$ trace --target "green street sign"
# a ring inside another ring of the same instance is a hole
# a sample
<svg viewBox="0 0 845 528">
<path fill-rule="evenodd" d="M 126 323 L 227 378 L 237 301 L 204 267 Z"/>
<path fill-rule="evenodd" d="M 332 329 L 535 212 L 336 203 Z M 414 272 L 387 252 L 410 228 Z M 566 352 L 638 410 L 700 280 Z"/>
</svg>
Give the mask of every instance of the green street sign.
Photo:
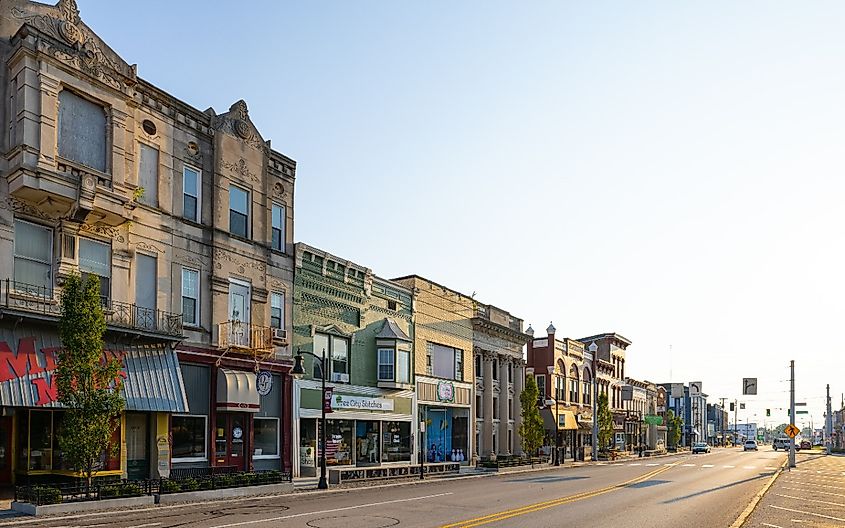
<svg viewBox="0 0 845 528">
<path fill-rule="evenodd" d="M 796 414 L 807 414 L 810 412 L 808 411 L 804 411 L 796 410 Z"/>
<path fill-rule="evenodd" d="M 646 424 L 653 425 L 663 425 L 663 419 L 661 416 L 655 415 L 645 415 L 644 417 L 644 421 Z"/>
</svg>

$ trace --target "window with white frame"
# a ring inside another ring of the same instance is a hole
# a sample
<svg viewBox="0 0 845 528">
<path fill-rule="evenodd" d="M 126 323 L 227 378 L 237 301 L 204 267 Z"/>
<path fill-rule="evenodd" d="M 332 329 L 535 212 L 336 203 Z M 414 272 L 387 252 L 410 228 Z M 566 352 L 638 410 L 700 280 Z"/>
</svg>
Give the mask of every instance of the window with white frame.
<svg viewBox="0 0 845 528">
<path fill-rule="evenodd" d="M 546 380 L 545 375 L 541 374 L 535 376 L 536 384 L 538 388 L 539 397 L 541 401 L 545 399 L 546 395 L 545 390 L 545 382 Z"/>
<path fill-rule="evenodd" d="M 410 383 L 410 351 L 399 349 L 396 355 L 396 383 Z"/>
<path fill-rule="evenodd" d="M 158 179 L 159 149 L 143 143 L 139 143 L 139 157 L 138 180 L 139 186 L 143 191 L 138 199 L 140 203 L 154 207 L 158 207 Z"/>
<path fill-rule="evenodd" d="M 276 292 L 271 292 L 271 302 L 270 327 L 280 329 L 284 328 L 284 304 L 285 302 L 284 293 Z"/>
<path fill-rule="evenodd" d="M 183 169 L 183 217 L 189 220 L 200 223 L 201 219 L 201 203 L 200 199 L 201 193 L 201 171 L 186 165 Z"/>
<path fill-rule="evenodd" d="M 271 245 L 272 249 L 284 252 L 285 250 L 285 210 L 284 206 L 273 203 L 272 208 L 272 222 Z"/>
<path fill-rule="evenodd" d="M 51 260 L 52 256 L 52 229 L 32 223 L 20 220 L 15 220 L 14 225 L 15 232 L 14 239 L 14 282 L 19 283 L 18 288 L 25 288 L 32 286 L 47 288 L 52 288 Z"/>
<path fill-rule="evenodd" d="M 191 326 L 199 326 L 199 271 L 188 268 L 182 268 L 182 304 L 183 324 Z"/>
<path fill-rule="evenodd" d="M 58 131 L 58 154 L 62 157 L 102 172 L 106 172 L 107 146 L 107 122 L 105 108 L 66 89 L 59 92 Z"/>
<path fill-rule="evenodd" d="M 332 335 L 316 333 L 314 337 L 314 348 L 313 352 L 317 357 L 321 357 L 325 349 L 325 356 L 330 368 L 327 378 L 333 381 L 340 382 L 349 382 L 349 340 L 345 338 Z M 315 361 L 314 374 L 314 378 L 320 378 L 319 371 L 319 361 Z"/>
<path fill-rule="evenodd" d="M 253 417 L 254 439 L 254 459 L 279 458 L 279 418 Z"/>
<path fill-rule="evenodd" d="M 230 211 L 229 222 L 229 231 L 233 234 L 247 239 L 249 235 L 249 192 L 234 185 L 230 185 L 229 194 L 229 206 Z"/>
<path fill-rule="evenodd" d="M 173 415 L 171 419 L 172 455 L 172 462 L 184 462 L 203 461 L 207 460 L 207 415 Z"/>
<path fill-rule="evenodd" d="M 463 380 L 463 350 L 439 344 L 427 342 L 427 362 L 429 374 L 436 377 L 457 380 Z"/>
<path fill-rule="evenodd" d="M 393 382 L 395 375 L 395 349 L 391 348 L 378 348 L 378 381 L 388 381 Z"/>
<path fill-rule="evenodd" d="M 79 238 L 79 267 L 83 280 L 87 280 L 90 276 L 96 276 L 99 278 L 101 299 L 105 304 L 110 297 L 111 261 L 111 247 L 109 244 L 85 238 Z"/>
</svg>

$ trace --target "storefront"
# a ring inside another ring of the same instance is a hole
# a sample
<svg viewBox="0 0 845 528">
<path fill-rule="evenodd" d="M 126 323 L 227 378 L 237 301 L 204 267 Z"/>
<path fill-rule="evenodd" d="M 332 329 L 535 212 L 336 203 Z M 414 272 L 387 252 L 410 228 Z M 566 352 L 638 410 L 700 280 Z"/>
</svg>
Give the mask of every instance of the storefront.
<svg viewBox="0 0 845 528">
<path fill-rule="evenodd" d="M 426 426 L 424 451 L 427 462 L 453 462 L 470 463 L 472 456 L 471 439 L 476 438 L 471 426 L 474 422 L 471 406 L 472 384 L 417 376 L 418 419 L 425 422 Z"/>
<path fill-rule="evenodd" d="M 348 385 L 332 384 L 331 413 L 327 413 L 326 428 L 326 467 L 372 467 L 376 466 L 412 464 L 415 446 L 412 410 L 413 404 L 413 392 L 408 390 L 388 390 Z M 297 380 L 294 384 L 294 435 L 298 440 L 299 449 L 294 451 L 295 476 L 316 476 L 319 468 L 320 451 L 321 383 L 315 380 Z"/>
<path fill-rule="evenodd" d="M 172 445 L 172 469 L 223 466 L 238 471 L 286 469 L 285 458 L 284 409 L 286 400 L 286 368 L 280 364 L 264 362 L 257 374 L 254 370 L 255 362 L 237 358 L 225 358 L 219 366 L 207 360 L 212 356 L 205 354 L 196 354 L 180 349 L 181 369 L 188 404 L 186 412 L 173 414 L 169 423 Z"/>
<path fill-rule="evenodd" d="M 64 413 L 59 401 L 55 374 L 60 341 L 56 332 L 30 325 L 20 325 L 13 329 L 0 329 L 0 484 L 25 481 L 54 480 L 77 475 L 64 458 L 59 445 Z M 116 452 L 103 455 L 98 476 L 117 476 L 140 479 L 159 476 L 162 469 L 167 470 L 170 453 L 167 437 L 167 420 L 170 413 L 186 412 L 187 404 L 178 360 L 172 348 L 165 344 L 147 345 L 107 343 L 104 356 L 118 358 L 122 362 L 123 393 L 126 409 L 114 434 L 114 442 L 121 447 Z"/>
</svg>

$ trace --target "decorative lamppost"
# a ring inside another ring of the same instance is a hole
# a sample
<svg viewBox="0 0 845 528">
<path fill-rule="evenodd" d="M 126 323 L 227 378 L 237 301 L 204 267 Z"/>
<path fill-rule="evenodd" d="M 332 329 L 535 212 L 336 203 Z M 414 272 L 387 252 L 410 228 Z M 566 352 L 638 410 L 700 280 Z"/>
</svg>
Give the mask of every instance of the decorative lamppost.
<svg viewBox="0 0 845 528">
<path fill-rule="evenodd" d="M 593 394 L 592 403 L 592 422 L 591 455 L 591 461 L 598 461 L 598 426 L 597 403 L 597 397 L 598 393 L 597 388 L 597 369 L 596 371 L 597 353 L 598 347 L 594 341 L 589 345 L 588 349 L 592 356 L 592 364 L 593 368 L 592 377 L 592 389 Z"/>
<path fill-rule="evenodd" d="M 323 399 L 325 399 L 326 387 L 326 375 L 327 369 L 325 347 L 322 351 L 322 357 L 307 351 L 303 352 L 298 348 L 295 357 L 295 363 L 291 373 L 295 378 L 302 378 L 305 373 L 303 365 L 303 353 L 311 356 L 317 361 L 319 361 L 321 377 Z M 320 468 L 320 478 L 318 484 L 318 489 L 328 489 L 328 483 L 326 477 L 326 433 L 327 429 L 326 418 L 326 404 L 323 400 L 321 419 L 321 439 Z"/>
</svg>

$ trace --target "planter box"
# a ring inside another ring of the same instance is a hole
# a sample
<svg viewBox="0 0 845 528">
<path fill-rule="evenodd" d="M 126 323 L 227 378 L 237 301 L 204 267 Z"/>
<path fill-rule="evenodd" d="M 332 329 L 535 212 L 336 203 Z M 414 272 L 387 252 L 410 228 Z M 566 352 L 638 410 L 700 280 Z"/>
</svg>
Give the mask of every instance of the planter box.
<svg viewBox="0 0 845 528">
<path fill-rule="evenodd" d="M 36 516 L 75 512 L 84 512 L 114 509 L 121 509 L 125 508 L 150 505 L 154 504 L 154 496 L 141 496 L 135 497 L 107 499 L 78 502 L 61 503 L 57 504 L 36 506 L 29 503 L 15 502 L 11 502 L 11 509 L 20 513 Z"/>
<path fill-rule="evenodd" d="M 271 484 L 208 490 L 202 490 L 186 492 L 179 492 L 156 495 L 155 502 L 161 504 L 170 504 L 188 502 L 199 502 L 225 498 L 243 497 L 257 495 L 285 493 L 289 493 L 293 491 L 294 487 L 292 483 L 284 482 L 286 483 Z"/>
</svg>

